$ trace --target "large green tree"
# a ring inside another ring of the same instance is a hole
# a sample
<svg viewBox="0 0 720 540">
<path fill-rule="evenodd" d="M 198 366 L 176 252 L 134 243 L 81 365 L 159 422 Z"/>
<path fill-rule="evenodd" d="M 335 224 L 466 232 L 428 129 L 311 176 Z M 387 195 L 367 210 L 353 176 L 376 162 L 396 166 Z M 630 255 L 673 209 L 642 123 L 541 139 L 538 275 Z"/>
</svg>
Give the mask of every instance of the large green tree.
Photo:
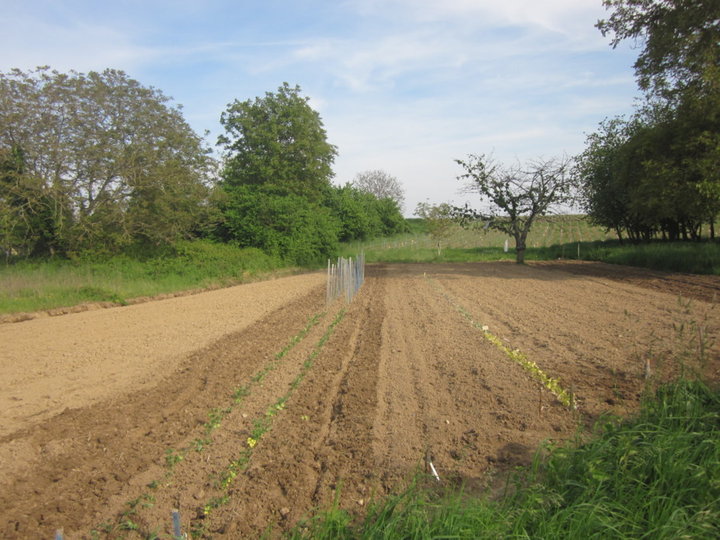
<svg viewBox="0 0 720 540">
<path fill-rule="evenodd" d="M 16 244 L 5 248 L 36 254 L 94 249 L 114 250 L 133 242 L 142 241 L 157 244 L 175 239 L 196 227 L 198 216 L 205 211 L 212 162 L 201 138 L 195 134 L 183 118 L 180 109 L 169 105 L 169 99 L 156 89 L 144 87 L 121 71 L 108 69 L 102 72 L 64 73 L 41 68 L 28 72 L 16 70 L 0 74 L 0 154 L 5 165 L 0 191 L 0 206 L 12 209 L 12 218 L 3 222 L 3 238 Z"/>
<path fill-rule="evenodd" d="M 340 241 L 366 240 L 381 236 L 389 236 L 407 231 L 407 226 L 400 210 L 398 203 L 390 197 L 380 197 L 359 188 L 352 184 L 339 187 L 332 187 L 327 193 L 324 203 L 341 222 Z"/>
<path fill-rule="evenodd" d="M 644 109 L 627 120 L 619 118 L 604 121 L 598 130 L 588 136 L 585 151 L 577 157 L 576 177 L 581 185 L 585 209 L 594 222 L 616 231 L 620 239 L 625 235 L 633 241 L 649 240 L 659 235 L 670 240 L 699 239 L 702 225 L 709 224 L 711 236 L 714 236 L 714 222 L 720 210 L 720 198 L 717 165 L 718 148 L 717 141 L 718 125 L 712 128 L 712 121 L 707 117 L 699 117 L 683 109 Z"/>
<path fill-rule="evenodd" d="M 222 115 L 221 122 L 226 130 L 217 143 L 225 150 L 221 186 L 224 196 L 221 206 L 223 218 L 217 229 L 219 238 L 249 247 L 258 247 L 289 262 L 304 265 L 318 263 L 336 254 L 339 241 L 361 240 L 404 231 L 406 226 L 397 202 L 389 197 L 379 197 L 367 190 L 350 185 L 338 187 L 331 184 L 332 166 L 338 150 L 329 142 L 320 115 L 309 105 L 309 98 L 302 96 L 299 86 L 291 87 L 285 82 L 278 90 L 250 100 L 234 101 Z"/>
<path fill-rule="evenodd" d="M 622 243 L 624 234 L 629 230 L 636 230 L 630 225 L 629 208 L 629 196 L 625 172 L 628 164 L 627 153 L 622 151 L 630 137 L 631 127 L 623 117 L 603 120 L 596 132 L 588 135 L 584 152 L 578 156 L 574 173 L 581 186 L 582 199 L 588 216 L 597 224 L 605 227 L 609 230 L 614 230 Z"/>
<path fill-rule="evenodd" d="M 641 89 L 654 95 L 669 98 L 690 92 L 704 94 L 717 92 L 720 81 L 720 2 L 716 0 L 604 0 L 603 4 L 610 12 L 610 16 L 596 24 L 604 35 L 612 34 L 611 44 L 614 48 L 625 39 L 641 43 L 642 49 L 635 64 L 636 75 Z"/>
<path fill-rule="evenodd" d="M 25 155 L 19 147 L 0 149 L 0 246 L 7 260 L 20 254 L 43 254 L 52 246 L 53 232 L 52 207 L 51 202 L 43 192 L 41 182 L 25 174 Z"/>
<path fill-rule="evenodd" d="M 586 151 L 579 157 L 578 176 L 583 181 L 586 209 L 595 221 L 637 240 L 648 240 L 659 234 L 668 239 L 699 238 L 702 224 L 707 222 L 714 237 L 714 222 L 720 210 L 720 179 L 716 168 L 720 161 L 720 2 L 713 0 L 605 0 L 604 4 L 611 13 L 608 19 L 599 21 L 598 26 L 604 35 L 612 34 L 612 46 L 629 39 L 641 45 L 641 51 L 635 65 L 638 84 L 645 94 L 646 102 L 629 121 L 609 120 L 601 124 L 599 131 L 589 136 Z"/>
<path fill-rule="evenodd" d="M 226 133 L 220 136 L 218 141 L 225 153 L 225 165 L 222 175 L 225 186 L 229 188 L 239 185 L 268 185 L 282 188 L 290 193 L 302 196 L 314 201 L 320 200 L 333 175 L 332 166 L 338 150 L 329 142 L 320 116 L 309 104 L 309 98 L 302 96 L 300 86 L 291 87 L 286 82 L 275 92 L 267 92 L 264 97 L 243 101 L 234 100 L 220 118 Z"/>
</svg>

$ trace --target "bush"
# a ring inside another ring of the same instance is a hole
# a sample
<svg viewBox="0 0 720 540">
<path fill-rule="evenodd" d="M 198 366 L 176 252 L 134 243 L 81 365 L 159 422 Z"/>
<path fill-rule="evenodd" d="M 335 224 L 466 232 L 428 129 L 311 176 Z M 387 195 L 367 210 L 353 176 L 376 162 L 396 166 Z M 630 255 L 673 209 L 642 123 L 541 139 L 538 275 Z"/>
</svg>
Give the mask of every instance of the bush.
<svg viewBox="0 0 720 540">
<path fill-rule="evenodd" d="M 302 196 L 285 192 L 276 188 L 246 185 L 233 187 L 223 208 L 224 220 L 219 230 L 219 236 L 225 240 L 234 242 L 243 247 L 256 247 L 270 255 L 298 265 L 313 265 L 335 256 L 338 250 L 338 238 L 341 228 L 339 220 L 333 216 L 330 210 L 312 202 Z"/>
</svg>

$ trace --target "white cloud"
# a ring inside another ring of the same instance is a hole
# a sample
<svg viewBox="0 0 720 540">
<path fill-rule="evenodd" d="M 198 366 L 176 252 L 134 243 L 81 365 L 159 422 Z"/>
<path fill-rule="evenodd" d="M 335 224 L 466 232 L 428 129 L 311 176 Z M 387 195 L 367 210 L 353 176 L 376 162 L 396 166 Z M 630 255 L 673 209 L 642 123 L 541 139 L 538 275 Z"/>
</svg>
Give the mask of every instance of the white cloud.
<svg viewBox="0 0 720 540">
<path fill-rule="evenodd" d="M 574 38 L 600 34 L 592 26 L 605 13 L 599 0 L 442 0 L 350 0 L 346 3 L 361 14 L 367 16 L 392 18 L 403 16 L 418 22 L 433 22 L 450 20 L 479 28 L 506 26 L 536 28 L 561 34 Z"/>
<path fill-rule="evenodd" d="M 452 160 L 473 153 L 493 152 L 501 161 L 580 151 L 585 131 L 592 130 L 604 116 L 628 112 L 634 90 L 630 55 L 611 48 L 593 25 L 605 13 L 599 0 L 353 0 L 333 4 L 335 18 L 325 20 L 327 10 L 318 9 L 312 28 L 292 24 L 296 3 L 288 1 L 285 27 L 278 31 L 275 16 L 264 4 L 211 2 L 209 7 L 184 0 L 169 23 L 165 13 L 174 6 L 169 1 L 142 14 L 143 2 L 131 2 L 134 11 L 116 7 L 110 16 L 90 3 L 26 1 L 0 13 L 2 24 L 0 70 L 49 64 L 60 71 L 121 68 L 146 85 L 154 85 L 184 105 L 186 118 L 197 131 L 213 130 L 212 142 L 221 129 L 218 116 L 233 99 L 245 100 L 273 90 L 284 81 L 300 84 L 312 107 L 321 113 L 331 143 L 339 147 L 336 182 L 349 181 L 359 171 L 375 168 L 387 170 L 406 184 L 409 211 L 421 200 L 443 201 L 457 197 L 457 166 Z M 226 12 L 243 27 L 216 20 L 213 14 Z M 189 38 L 175 26 L 184 23 Z"/>
<path fill-rule="evenodd" d="M 60 71 L 76 70 L 80 71 L 99 70 L 108 67 L 131 69 L 152 52 L 146 48 L 134 44 L 130 36 L 116 25 L 100 23 L 66 13 L 60 6 L 44 6 L 19 4 L 3 10 L 0 15 L 3 31 L 0 35 L 0 47 L 5 52 L 0 59 L 0 70 L 15 67 L 26 69 L 46 64 Z"/>
</svg>

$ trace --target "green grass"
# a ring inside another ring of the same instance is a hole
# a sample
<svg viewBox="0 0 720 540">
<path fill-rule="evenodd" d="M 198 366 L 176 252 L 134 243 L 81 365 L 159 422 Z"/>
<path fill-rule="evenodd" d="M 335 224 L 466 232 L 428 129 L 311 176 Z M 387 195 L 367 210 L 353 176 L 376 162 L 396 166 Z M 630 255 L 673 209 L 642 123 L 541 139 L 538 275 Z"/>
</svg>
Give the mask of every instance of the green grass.
<svg viewBox="0 0 720 540">
<path fill-rule="evenodd" d="M 656 242 L 648 244 L 632 245 L 622 245 L 614 242 L 602 244 L 589 244 L 582 247 L 586 258 L 616 264 L 621 264 L 675 272 L 679 272 L 720 275 L 720 244 L 716 242 Z"/>
<path fill-rule="evenodd" d="M 440 492 L 421 479 L 406 491 L 372 505 L 363 521 L 357 523 L 336 505 L 301 525 L 290 534 L 295 538 L 342 539 L 359 538 L 630 538 L 720 538 L 720 394 L 697 381 L 681 380 L 659 388 L 653 396 L 645 401 L 638 417 L 628 421 L 606 418 L 597 423 L 595 436 L 591 442 L 545 449 L 545 458 L 537 457 L 533 467 L 513 475 L 504 494 L 499 497 L 468 495 L 456 490 Z"/>
<path fill-rule="evenodd" d="M 657 242 L 635 245 L 626 243 L 622 245 L 602 228 L 593 226 L 582 216 L 555 216 L 539 220 L 532 229 L 527 239 L 526 261 L 541 260 L 572 259 L 592 260 L 668 271 L 720 275 L 720 243 L 707 241 L 701 242 Z M 439 254 L 436 241 L 422 231 L 421 223 L 413 223 L 411 229 L 415 232 L 391 238 L 361 243 L 350 243 L 342 247 L 342 256 L 350 256 L 361 251 L 365 252 L 366 262 L 415 263 L 515 260 L 514 241 L 504 234 L 491 230 L 465 230 L 458 228 L 447 238 L 442 240 Z M 506 239 L 509 245 L 508 252 L 504 250 Z"/>
<path fill-rule="evenodd" d="M 98 260 L 91 258 L 18 263 L 10 265 L 0 265 L 0 314 L 41 310 L 75 305 L 86 302 L 112 302 L 123 305 L 129 299 L 191 289 L 234 284 L 282 268 L 282 262 L 256 249 L 241 248 L 205 241 L 179 242 L 164 253 L 149 257 L 141 257 L 124 255 Z"/>
</svg>

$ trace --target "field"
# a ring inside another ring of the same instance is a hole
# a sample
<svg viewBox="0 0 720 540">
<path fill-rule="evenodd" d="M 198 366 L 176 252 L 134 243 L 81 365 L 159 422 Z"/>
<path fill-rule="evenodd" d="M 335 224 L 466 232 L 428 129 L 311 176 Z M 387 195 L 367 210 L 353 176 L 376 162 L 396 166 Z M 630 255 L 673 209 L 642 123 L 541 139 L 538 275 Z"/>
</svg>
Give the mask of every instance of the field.
<svg viewBox="0 0 720 540">
<path fill-rule="evenodd" d="M 578 215 L 540 217 L 528 233 L 527 244 L 529 250 L 557 246 L 565 252 L 557 254 L 571 259 L 577 255 L 577 243 L 596 242 L 617 239 L 614 234 L 591 224 L 585 216 Z M 421 220 L 410 220 L 412 232 L 404 235 L 362 242 L 350 243 L 344 247 L 348 254 L 362 250 L 372 257 L 380 259 L 392 258 L 426 260 L 437 258 L 438 240 L 426 233 L 425 226 Z M 450 229 L 440 240 L 441 256 L 445 249 L 467 251 L 479 249 L 491 253 L 493 260 L 500 258 L 514 259 L 514 240 L 506 234 L 492 229 L 464 229 L 458 226 Z M 506 240 L 508 244 L 508 251 L 505 255 L 504 248 Z M 465 257 L 472 256 L 467 252 Z"/>
<path fill-rule="evenodd" d="M 634 244 L 626 241 L 621 245 L 613 234 L 590 223 L 585 215 L 558 215 L 538 218 L 528 235 L 525 257 L 526 261 L 569 260 L 588 260 L 675 272 L 720 275 L 720 244 L 705 237 L 703 242 L 676 242 L 656 241 L 648 243 Z M 342 252 L 347 256 L 364 251 L 367 262 L 467 262 L 515 260 L 515 241 L 505 234 L 492 229 L 476 228 L 472 229 L 452 228 L 441 238 L 434 238 L 425 232 L 425 224 L 418 220 L 409 220 L 412 232 L 390 238 L 344 244 Z"/>
<path fill-rule="evenodd" d="M 418 471 L 436 471 L 442 485 L 464 485 L 471 491 L 494 485 L 494 473 L 527 464 L 542 441 L 567 439 L 605 413 L 626 415 L 636 410 L 644 388 L 683 369 L 699 369 L 711 380 L 720 381 L 718 277 L 667 274 L 594 263 L 550 262 L 520 266 L 507 262 L 455 264 L 369 265 L 364 286 L 351 304 L 325 305 L 324 274 L 313 273 L 129 306 L 94 310 L 0 325 L 0 536 L 7 538 L 48 538 L 61 527 L 68 538 L 114 537 L 145 538 L 171 534 L 171 510 L 180 510 L 183 531 L 215 537 L 278 535 L 337 498 L 338 504 L 360 515 L 371 500 L 401 488 Z"/>
</svg>

